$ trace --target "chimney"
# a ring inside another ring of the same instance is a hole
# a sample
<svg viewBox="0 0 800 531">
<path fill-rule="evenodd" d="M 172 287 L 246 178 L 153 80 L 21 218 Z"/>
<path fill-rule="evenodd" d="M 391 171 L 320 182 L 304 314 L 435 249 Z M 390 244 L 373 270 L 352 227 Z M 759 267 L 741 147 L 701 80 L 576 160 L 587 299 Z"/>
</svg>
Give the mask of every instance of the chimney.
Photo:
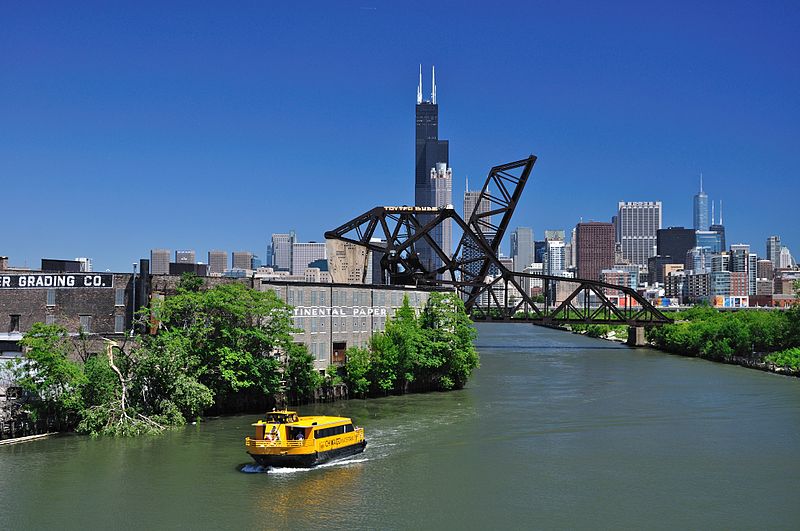
<svg viewBox="0 0 800 531">
<path fill-rule="evenodd" d="M 8 257 L 6 256 L 0 256 L 0 271 L 4 271 L 8 269 Z"/>
</svg>

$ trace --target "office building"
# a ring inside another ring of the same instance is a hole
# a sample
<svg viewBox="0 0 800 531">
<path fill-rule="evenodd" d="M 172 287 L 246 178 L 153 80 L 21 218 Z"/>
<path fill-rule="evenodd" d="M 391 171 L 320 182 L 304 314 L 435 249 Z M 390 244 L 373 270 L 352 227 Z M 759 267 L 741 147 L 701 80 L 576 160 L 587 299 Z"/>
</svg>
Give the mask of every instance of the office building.
<svg viewBox="0 0 800 531">
<path fill-rule="evenodd" d="M 259 268 L 263 265 L 261 260 L 259 256 L 254 254 L 252 255 L 250 269 L 255 270 Z"/>
<path fill-rule="evenodd" d="M 544 262 L 543 269 L 544 273 L 549 275 L 564 276 L 565 269 L 564 265 L 565 261 L 565 243 L 561 240 L 548 240 L 546 243 L 546 251 L 544 255 Z"/>
<path fill-rule="evenodd" d="M 693 207 L 694 230 L 708 231 L 710 226 L 709 219 L 709 209 L 708 196 L 703 190 L 703 186 L 702 173 L 700 176 L 700 191 L 694 196 Z"/>
<path fill-rule="evenodd" d="M 772 281 L 774 278 L 774 266 L 772 261 L 768 259 L 762 259 L 757 261 L 757 277 L 760 279 L 766 279 Z"/>
<path fill-rule="evenodd" d="M 265 267 L 270 267 L 270 269 L 273 265 L 272 260 L 273 255 L 273 251 L 271 243 L 267 244 L 266 252 L 263 265 Z"/>
<path fill-rule="evenodd" d="M 232 254 L 232 268 L 235 269 L 243 269 L 241 270 L 253 269 L 252 266 L 253 253 L 248 251 L 234 251 Z"/>
<path fill-rule="evenodd" d="M 489 202 L 484 200 L 478 207 L 478 201 L 480 194 L 480 190 L 476 191 L 470 191 L 468 180 L 466 180 L 463 207 L 463 218 L 468 224 L 474 211 L 480 214 L 488 212 Z M 477 243 L 470 238 L 465 239 L 462 252 L 462 256 L 466 261 L 483 255 L 483 252 L 479 250 Z M 468 270 L 468 274 L 474 277 L 478 275 L 481 263 L 479 262 L 472 262 L 464 265 L 464 269 Z M 484 233 L 485 238 L 490 239 L 493 233 Z M 486 220 L 490 221 L 491 217 Z"/>
<path fill-rule="evenodd" d="M 291 271 L 293 262 L 292 257 L 293 246 L 296 239 L 294 231 L 287 233 L 272 234 L 272 267 L 277 271 Z"/>
<path fill-rule="evenodd" d="M 546 252 L 546 241 L 534 241 L 534 263 L 544 263 L 544 256 Z"/>
<path fill-rule="evenodd" d="M 780 252 L 778 264 L 778 268 L 783 269 L 788 269 L 796 267 L 797 264 L 790 251 L 787 246 L 782 246 Z"/>
<path fill-rule="evenodd" d="M 677 257 L 681 260 L 689 250 L 697 246 L 695 230 L 682 227 L 669 227 L 669 228 L 657 230 L 657 255 L 664 256 Z"/>
<path fill-rule="evenodd" d="M 627 262 L 646 268 L 648 258 L 657 254 L 657 231 L 662 228 L 662 205 L 660 201 L 654 202 L 619 202 L 618 207 L 617 223 L 618 241 L 621 245 L 622 257 Z"/>
<path fill-rule="evenodd" d="M 430 100 L 423 100 L 422 77 L 422 71 L 420 66 L 418 89 L 417 90 L 415 148 L 415 206 L 437 206 L 434 186 L 447 186 L 431 178 L 432 171 L 437 171 L 438 165 L 443 164 L 445 168 L 449 168 L 449 145 L 447 140 L 440 140 L 438 136 L 438 124 L 439 120 L 436 94 L 435 69 L 432 69 L 432 88 Z M 415 247 L 423 266 L 429 270 L 435 268 L 439 262 L 438 257 L 435 261 L 433 251 L 426 242 L 420 241 Z M 441 248 L 443 244 L 444 234 L 438 235 L 433 238 Z M 420 215 L 420 220 L 424 223 L 430 219 L 431 215 Z"/>
<path fill-rule="evenodd" d="M 208 270 L 210 275 L 222 275 L 227 268 L 228 270 L 228 260 L 226 251 L 220 250 L 212 250 L 208 252 Z"/>
<path fill-rule="evenodd" d="M 709 230 L 718 234 L 718 238 L 721 250 L 726 249 L 726 243 L 725 228 L 723 224 L 722 211 L 722 202 L 720 199 L 720 210 L 719 221 L 717 224 L 715 221 L 713 202 L 712 203 L 712 223 L 709 228 Z"/>
<path fill-rule="evenodd" d="M 175 263 L 182 264 L 196 264 L 196 255 L 194 250 L 175 250 Z"/>
<path fill-rule="evenodd" d="M 766 259 L 772 261 L 774 267 L 777 268 L 779 267 L 781 249 L 782 249 L 780 237 L 776 235 L 767 238 L 766 247 Z"/>
<path fill-rule="evenodd" d="M 679 269 L 682 270 L 686 268 L 683 260 L 679 262 L 670 256 L 657 255 L 652 257 L 648 258 L 648 274 L 647 279 L 650 284 L 663 284 L 667 274 L 667 266 L 670 266 L 670 270 L 674 271 Z"/>
<path fill-rule="evenodd" d="M 722 234 L 714 231 L 695 231 L 696 246 L 708 248 L 713 253 L 723 252 L 725 249 L 722 244 Z"/>
<path fill-rule="evenodd" d="M 432 205 L 440 208 L 452 206 L 452 169 L 448 167 L 446 163 L 438 162 L 435 167 L 430 170 L 430 185 Z M 446 219 L 431 230 L 431 236 L 448 258 L 452 257 L 452 220 Z M 443 264 L 442 259 L 437 256 L 432 255 L 431 269 L 439 269 Z"/>
<path fill-rule="evenodd" d="M 687 252 L 684 265 L 686 270 L 690 270 L 696 274 L 703 274 L 711 272 L 712 268 L 712 258 L 714 254 L 708 247 L 696 247 Z"/>
<path fill-rule="evenodd" d="M 314 242 L 302 243 L 295 242 L 292 246 L 292 261 L 291 274 L 294 276 L 303 276 L 308 265 L 315 260 L 327 258 L 326 244 Z"/>
<path fill-rule="evenodd" d="M 534 247 L 533 230 L 528 227 L 518 227 L 511 233 L 511 257 L 513 261 L 513 270 L 521 272 L 528 267 L 534 262 Z"/>
<path fill-rule="evenodd" d="M 155 275 L 164 275 L 169 274 L 169 268 L 171 252 L 169 249 L 153 249 L 150 253 L 150 257 L 151 273 Z"/>
<path fill-rule="evenodd" d="M 577 277 L 592 280 L 600 280 L 602 271 L 610 269 L 614 263 L 615 232 L 613 224 L 605 222 L 586 222 L 576 224 L 575 239 L 572 243 L 576 250 Z"/>
</svg>

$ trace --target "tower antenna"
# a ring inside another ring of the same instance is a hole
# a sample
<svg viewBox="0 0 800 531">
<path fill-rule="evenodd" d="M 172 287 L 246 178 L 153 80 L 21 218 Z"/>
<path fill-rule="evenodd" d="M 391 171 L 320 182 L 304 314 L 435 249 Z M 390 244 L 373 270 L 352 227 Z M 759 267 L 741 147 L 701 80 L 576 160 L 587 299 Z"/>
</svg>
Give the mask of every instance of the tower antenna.
<svg viewBox="0 0 800 531">
<path fill-rule="evenodd" d="M 723 225 L 723 204 L 721 199 L 720 202 L 720 220 L 719 218 L 720 225 Z"/>
<path fill-rule="evenodd" d="M 421 63 L 419 66 L 419 80 L 417 92 L 417 104 L 421 104 L 422 102 L 422 74 Z"/>
<path fill-rule="evenodd" d="M 714 225 L 715 223 L 715 214 L 714 209 L 715 205 L 713 200 L 712 199 L 711 212 L 711 224 Z"/>
<path fill-rule="evenodd" d="M 700 193 L 703 193 L 703 175 L 701 170 L 700 175 Z"/>
<path fill-rule="evenodd" d="M 432 66 L 432 92 L 431 99 L 433 104 L 436 104 L 436 92 L 435 71 L 435 66 Z"/>
</svg>

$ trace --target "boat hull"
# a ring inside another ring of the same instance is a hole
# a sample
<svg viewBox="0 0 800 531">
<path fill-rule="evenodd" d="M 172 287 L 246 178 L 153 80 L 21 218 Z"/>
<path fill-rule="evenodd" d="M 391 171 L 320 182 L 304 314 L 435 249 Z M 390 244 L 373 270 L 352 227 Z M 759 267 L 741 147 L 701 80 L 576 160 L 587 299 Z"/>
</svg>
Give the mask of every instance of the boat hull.
<svg viewBox="0 0 800 531">
<path fill-rule="evenodd" d="M 316 452 L 308 454 L 288 454 L 284 455 L 274 454 L 250 454 L 253 459 L 260 465 L 266 467 L 277 467 L 308 468 L 316 466 L 332 460 L 358 454 L 364 451 L 367 441 L 363 440 L 355 444 L 322 452 Z"/>
</svg>

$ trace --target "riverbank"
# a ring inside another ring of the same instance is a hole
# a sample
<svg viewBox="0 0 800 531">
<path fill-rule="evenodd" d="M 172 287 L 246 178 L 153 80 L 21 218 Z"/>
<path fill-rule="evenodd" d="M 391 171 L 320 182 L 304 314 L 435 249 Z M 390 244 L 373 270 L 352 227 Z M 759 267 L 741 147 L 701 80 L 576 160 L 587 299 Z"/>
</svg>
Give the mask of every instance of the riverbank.
<svg viewBox="0 0 800 531">
<path fill-rule="evenodd" d="M 676 323 L 650 328 L 647 332 L 647 346 L 666 353 L 724 363 L 787 376 L 800 377 L 800 365 L 798 358 L 800 339 L 800 312 L 797 308 L 786 312 L 763 314 L 741 313 L 737 314 L 720 312 L 712 308 L 695 308 L 676 315 Z M 627 325 L 574 325 L 561 327 L 574 333 L 615 342 L 624 342 L 627 335 Z"/>
</svg>

